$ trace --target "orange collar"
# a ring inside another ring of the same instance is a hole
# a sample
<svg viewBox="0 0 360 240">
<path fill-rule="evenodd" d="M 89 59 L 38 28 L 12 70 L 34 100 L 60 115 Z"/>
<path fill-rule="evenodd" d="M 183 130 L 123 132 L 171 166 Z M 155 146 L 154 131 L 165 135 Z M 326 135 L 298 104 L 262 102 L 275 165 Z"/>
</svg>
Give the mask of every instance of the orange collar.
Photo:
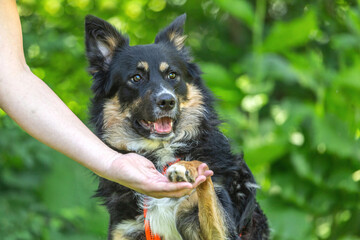
<svg viewBox="0 0 360 240">
<path fill-rule="evenodd" d="M 149 220 L 147 218 L 147 207 L 145 203 L 144 208 L 144 222 L 145 230 L 146 240 L 161 240 L 160 236 L 158 234 L 154 234 L 152 233 Z"/>
<path fill-rule="evenodd" d="M 148 207 L 145 202 L 143 209 L 144 216 L 144 220 L 145 230 L 146 240 L 161 240 L 160 236 L 157 234 L 153 234 L 151 230 L 150 223 L 147 217 L 147 207 Z M 180 161 L 182 159 L 178 158 L 176 160 L 167 164 L 163 169 L 162 174 L 165 175 L 168 168 L 172 165 Z"/>
</svg>

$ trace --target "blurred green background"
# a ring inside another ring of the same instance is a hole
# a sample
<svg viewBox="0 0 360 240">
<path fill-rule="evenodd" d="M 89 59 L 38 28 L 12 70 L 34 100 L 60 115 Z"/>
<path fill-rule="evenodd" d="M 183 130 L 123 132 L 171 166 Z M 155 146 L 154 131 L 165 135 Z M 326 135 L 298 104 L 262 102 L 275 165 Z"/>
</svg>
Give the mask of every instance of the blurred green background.
<svg viewBox="0 0 360 240">
<path fill-rule="evenodd" d="M 109 21 L 130 37 L 132 45 L 152 43 L 157 31 L 184 12 L 188 14 L 186 29 L 188 36 L 187 45 L 191 47 L 195 60 L 201 65 L 206 83 L 221 100 L 217 104 L 218 111 L 225 122 L 221 127 L 231 141 L 235 152 L 244 151 L 246 160 L 261 186 L 258 199 L 268 217 L 272 231 L 272 239 L 328 239 L 353 240 L 360 238 L 360 1 L 350 1 L 240 0 L 135 0 L 131 1 L 109 0 L 20 0 L 18 4 L 24 35 L 24 49 L 27 61 L 33 72 L 47 83 L 84 122 L 88 123 L 87 108 L 89 103 L 91 79 L 86 72 L 87 63 L 84 52 L 84 17 L 88 14 L 93 14 Z M 96 177 L 88 170 L 38 142 L 22 131 L 5 113 L 0 110 L 0 239 L 10 240 L 45 239 L 106 239 L 108 215 L 97 199 L 90 198 L 97 185 Z"/>
</svg>

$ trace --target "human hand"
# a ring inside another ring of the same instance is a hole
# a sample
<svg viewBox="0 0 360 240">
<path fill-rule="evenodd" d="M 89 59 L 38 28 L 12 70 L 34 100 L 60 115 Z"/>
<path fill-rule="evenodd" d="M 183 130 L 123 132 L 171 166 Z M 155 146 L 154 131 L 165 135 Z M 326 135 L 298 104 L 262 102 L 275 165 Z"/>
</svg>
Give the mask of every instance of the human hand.
<svg viewBox="0 0 360 240">
<path fill-rule="evenodd" d="M 186 182 L 182 182 L 174 183 L 169 181 L 168 178 L 157 171 L 153 163 L 147 159 L 135 153 L 130 153 L 126 154 L 117 154 L 109 165 L 105 173 L 100 175 L 103 177 L 139 192 L 155 198 L 172 197 L 181 197 L 190 194 L 193 189 L 206 180 L 206 177 L 209 177 L 213 175 L 213 171 L 207 169 L 207 164 L 201 164 L 198 169 L 198 176 L 193 184 Z"/>
</svg>

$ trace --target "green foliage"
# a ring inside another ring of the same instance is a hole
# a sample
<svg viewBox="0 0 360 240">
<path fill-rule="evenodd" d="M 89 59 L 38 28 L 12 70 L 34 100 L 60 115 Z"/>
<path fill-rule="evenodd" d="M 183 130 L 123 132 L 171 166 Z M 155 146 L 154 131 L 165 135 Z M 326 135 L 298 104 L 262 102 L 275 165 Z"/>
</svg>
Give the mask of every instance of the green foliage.
<svg viewBox="0 0 360 240">
<path fill-rule="evenodd" d="M 225 122 L 221 128 L 232 141 L 234 152 L 244 151 L 246 160 L 261 186 L 258 199 L 269 218 L 273 239 L 336 239 L 347 240 L 360 239 L 360 46 L 360 2 L 353 1 L 231 0 L 197 1 L 175 0 L 135 0 L 131 1 L 109 0 L 61 0 L 23 0 L 18 2 L 24 37 L 24 49 L 28 63 L 34 73 L 44 80 L 83 121 L 87 123 L 87 106 L 89 102 L 91 81 L 86 72 L 86 61 L 84 52 L 83 23 L 85 15 L 90 13 L 106 19 L 131 37 L 131 45 L 152 43 L 157 31 L 178 15 L 186 11 L 188 15 L 186 31 L 189 36 L 188 41 L 196 60 L 202 67 L 207 84 L 221 100 L 217 104 L 218 111 Z M 0 109 L 0 236 L 4 239 L 105 239 L 108 219 L 104 209 L 91 197 L 96 187 L 95 177 L 82 167 L 41 144 L 24 133 Z"/>
</svg>

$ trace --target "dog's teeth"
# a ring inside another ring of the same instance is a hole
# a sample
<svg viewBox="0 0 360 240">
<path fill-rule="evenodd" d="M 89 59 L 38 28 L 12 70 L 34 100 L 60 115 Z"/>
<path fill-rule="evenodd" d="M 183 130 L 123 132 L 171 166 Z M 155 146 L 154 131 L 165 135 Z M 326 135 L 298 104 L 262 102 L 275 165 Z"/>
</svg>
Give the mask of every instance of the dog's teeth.
<svg viewBox="0 0 360 240">
<path fill-rule="evenodd" d="M 152 133 L 155 132 L 155 128 L 154 124 L 150 122 L 149 124 L 150 130 Z"/>
</svg>

